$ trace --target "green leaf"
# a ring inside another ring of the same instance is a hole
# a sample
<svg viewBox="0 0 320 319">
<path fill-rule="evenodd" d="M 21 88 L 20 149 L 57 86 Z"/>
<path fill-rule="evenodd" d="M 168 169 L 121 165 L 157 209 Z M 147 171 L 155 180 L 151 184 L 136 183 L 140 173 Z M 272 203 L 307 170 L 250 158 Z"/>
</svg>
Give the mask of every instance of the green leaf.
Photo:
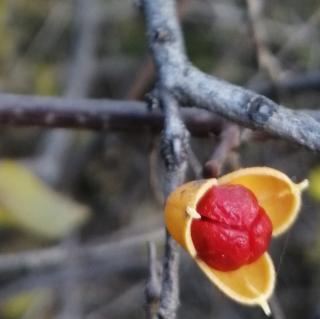
<svg viewBox="0 0 320 319">
<path fill-rule="evenodd" d="M 17 162 L 7 160 L 0 162 L 0 223 L 9 224 L 37 235 L 53 239 L 57 239 L 66 236 L 83 224 L 87 219 L 89 215 L 89 211 L 87 207 L 79 204 L 72 200 L 53 190 L 25 167 Z"/>
</svg>

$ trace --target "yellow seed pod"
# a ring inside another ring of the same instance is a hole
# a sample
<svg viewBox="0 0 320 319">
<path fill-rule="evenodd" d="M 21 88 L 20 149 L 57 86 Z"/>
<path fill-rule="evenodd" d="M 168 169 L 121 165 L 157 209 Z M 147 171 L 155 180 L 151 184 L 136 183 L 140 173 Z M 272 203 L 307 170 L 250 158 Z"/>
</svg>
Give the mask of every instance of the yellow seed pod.
<svg viewBox="0 0 320 319">
<path fill-rule="evenodd" d="M 251 191 L 256 197 L 260 206 L 264 209 L 271 221 L 273 229 L 272 236 L 279 235 L 288 229 L 296 219 L 301 203 L 301 191 L 309 185 L 306 180 L 299 184 L 293 183 L 288 176 L 277 170 L 265 167 L 254 167 L 237 170 L 218 179 L 209 179 L 189 182 L 179 187 L 168 197 L 165 208 L 165 222 L 168 230 L 175 240 L 190 254 L 207 277 L 223 292 L 236 301 L 248 305 L 260 305 L 267 315 L 271 314 L 267 301 L 272 294 L 275 284 L 275 270 L 269 254 L 265 252 L 258 260 L 232 271 L 219 271 L 209 266 L 198 257 L 191 236 L 191 226 L 192 220 L 202 218 L 196 209 L 198 202 L 212 186 L 231 184 L 242 185 Z"/>
</svg>

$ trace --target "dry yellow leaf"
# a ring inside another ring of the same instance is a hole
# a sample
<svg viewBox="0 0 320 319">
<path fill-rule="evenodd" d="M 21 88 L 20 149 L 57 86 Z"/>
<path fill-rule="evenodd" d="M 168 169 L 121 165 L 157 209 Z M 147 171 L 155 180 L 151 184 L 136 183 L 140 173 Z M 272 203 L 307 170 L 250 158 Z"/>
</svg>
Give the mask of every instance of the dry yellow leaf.
<svg viewBox="0 0 320 319">
<path fill-rule="evenodd" d="M 78 203 L 55 191 L 42 181 L 25 167 L 17 162 L 7 160 L 0 162 L 0 221 L 4 224 L 8 223 L 23 230 L 28 231 L 36 235 L 54 239 L 63 237 L 69 234 L 83 224 L 87 219 L 89 215 L 89 211 L 87 207 Z"/>
</svg>

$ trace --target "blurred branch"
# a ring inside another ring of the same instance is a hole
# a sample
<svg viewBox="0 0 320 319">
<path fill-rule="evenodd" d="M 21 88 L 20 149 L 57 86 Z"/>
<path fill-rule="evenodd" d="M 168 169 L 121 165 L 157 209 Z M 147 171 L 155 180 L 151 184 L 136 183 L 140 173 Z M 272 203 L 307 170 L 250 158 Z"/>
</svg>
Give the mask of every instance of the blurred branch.
<svg viewBox="0 0 320 319">
<path fill-rule="evenodd" d="M 65 92 L 65 97 L 83 97 L 88 96 L 92 85 L 96 68 L 96 53 L 100 23 L 100 10 L 101 12 L 100 0 L 78 0 L 74 2 L 74 23 L 75 41 L 73 51 L 73 62 L 71 63 L 70 74 Z M 66 169 L 66 164 L 70 158 L 70 151 L 74 141 L 74 133 L 66 131 L 55 131 L 47 133 L 41 146 L 41 150 L 36 160 L 38 170 L 36 172 L 50 183 L 56 186 L 61 185 L 64 179 Z M 82 312 L 81 293 L 76 278 L 72 275 L 75 270 L 82 269 L 78 259 L 75 255 L 75 252 L 78 248 L 78 243 L 77 234 L 72 234 L 71 238 L 67 238 L 65 242 L 65 247 L 69 252 L 65 265 L 65 269 L 70 275 L 59 290 L 58 292 L 62 302 L 61 312 L 58 317 L 61 319 L 68 318 L 82 318 Z M 78 168 L 74 161 L 73 166 L 67 168 L 69 172 L 73 167 Z"/>
<path fill-rule="evenodd" d="M 127 289 L 123 291 L 113 299 L 105 305 L 103 305 L 99 310 L 99 308 L 90 313 L 86 317 L 86 319 L 96 319 L 115 318 L 128 317 L 128 313 L 130 313 L 130 310 L 135 308 L 137 304 L 141 304 L 141 290 L 143 289 L 143 285 L 140 281 Z"/>
<path fill-rule="evenodd" d="M 106 278 L 112 278 L 115 276 L 124 276 L 131 273 L 137 275 L 137 271 L 141 271 L 141 276 L 146 270 L 145 264 L 146 264 L 146 256 L 138 254 L 141 248 L 132 249 L 132 247 L 128 249 L 124 248 L 121 253 L 106 257 L 109 260 L 106 263 L 106 259 L 98 259 L 93 263 L 85 263 L 81 269 L 75 269 L 74 273 L 72 274 L 77 281 L 82 282 L 94 282 L 101 285 L 106 285 Z M 0 293 L 0 304 L 8 299 L 18 293 L 30 291 L 34 289 L 47 287 L 52 288 L 61 288 L 61 283 L 69 278 L 70 274 L 63 269 L 63 264 L 62 267 L 53 270 L 43 269 L 43 271 L 33 272 L 18 279 L 11 283 L 2 286 Z"/>
<path fill-rule="evenodd" d="M 286 317 L 281 306 L 279 299 L 276 295 L 273 295 L 270 300 L 270 305 L 272 313 L 272 317 L 275 319 L 286 319 Z"/>
<path fill-rule="evenodd" d="M 312 30 L 317 28 L 317 23 L 319 22 L 320 18 L 320 6 L 318 6 L 312 13 L 312 15 L 305 21 L 300 25 L 296 32 L 291 32 L 291 35 L 288 40 L 276 55 L 278 59 L 283 59 L 286 55 L 292 48 L 295 45 L 300 41 L 301 42 L 307 38 L 309 42 L 310 40 L 310 35 L 312 32 Z"/>
<path fill-rule="evenodd" d="M 179 102 L 185 103 L 209 110 L 247 127 L 259 129 L 276 136 L 287 139 L 305 146 L 312 150 L 320 151 L 320 124 L 307 114 L 295 112 L 276 103 L 263 96 L 205 74 L 190 64 L 186 55 L 180 27 L 177 20 L 174 0 L 143 0 L 150 47 L 153 53 L 159 76 L 167 90 L 172 93 Z"/>
<path fill-rule="evenodd" d="M 75 2 L 74 30 L 75 32 L 75 41 L 73 51 L 73 63 L 71 63 L 70 74 L 65 92 L 66 97 L 82 98 L 88 95 L 94 78 L 96 67 L 96 52 L 100 23 L 100 0 L 94 0 L 90 1 L 84 0 L 79 0 Z M 40 146 L 39 154 L 35 159 L 31 166 L 35 172 L 50 184 L 57 185 L 61 183 L 61 179 L 65 171 L 65 165 L 70 154 L 69 151 L 74 139 L 74 135 L 70 132 L 58 130 L 46 134 Z"/>
<path fill-rule="evenodd" d="M 253 81 L 253 85 L 248 86 L 253 90 L 270 97 L 277 97 L 278 93 L 297 93 L 301 90 L 304 91 L 307 85 L 307 90 L 312 89 L 315 84 L 314 90 L 319 90 L 319 80 L 316 75 L 314 82 L 313 75 L 313 71 L 309 71 L 311 77 L 310 79 L 308 73 L 306 73 L 306 79 L 302 74 L 301 83 L 299 78 L 299 74 L 285 74 L 284 79 L 280 71 L 280 61 L 292 50 L 293 46 L 298 44 L 302 45 L 306 45 L 308 41 L 312 41 L 312 34 L 315 29 L 315 26 L 319 19 L 320 15 L 320 8 L 319 6 L 307 20 L 297 26 L 299 27 L 293 30 L 293 26 L 288 27 L 287 35 L 286 39 L 276 54 L 272 55 L 266 44 L 266 36 L 272 34 L 271 29 L 276 21 L 273 21 L 268 24 L 268 34 L 265 27 L 266 20 L 262 21 L 262 10 L 257 10 L 259 18 L 257 23 L 260 28 L 262 46 L 264 46 L 264 51 L 268 51 L 269 57 L 265 58 L 270 62 L 266 67 L 272 81 L 266 85 L 270 87 L 265 91 L 259 91 L 259 88 L 264 89 L 260 86 L 257 87 L 253 76 L 249 82 Z M 248 3 L 261 3 L 262 0 L 247 0 Z M 253 30 L 255 25 L 251 23 Z M 289 80 L 293 78 L 293 83 Z M 257 31 L 257 27 L 253 32 Z M 295 79 L 299 80 L 296 83 Z M 291 83 L 292 87 L 290 90 Z"/>
<path fill-rule="evenodd" d="M 266 42 L 266 31 L 264 26 L 262 14 L 265 4 L 265 0 L 246 0 L 248 9 L 248 14 L 250 26 L 254 41 L 256 49 L 256 53 L 258 61 L 259 68 L 263 69 L 267 71 L 272 81 L 276 82 L 278 78 L 281 71 L 281 67 L 279 62 L 269 49 Z"/>
<path fill-rule="evenodd" d="M 148 255 L 149 271 L 149 275 L 147 283 L 145 288 L 146 306 L 146 315 L 147 319 L 154 319 L 159 305 L 160 295 L 161 289 L 161 285 L 159 269 L 159 265 L 157 259 L 155 243 L 151 242 L 148 245 Z"/>
<path fill-rule="evenodd" d="M 75 3 L 77 4 L 74 24 L 75 24 L 76 38 L 74 49 L 74 61 L 71 65 L 70 76 L 65 95 L 67 97 L 84 97 L 88 95 L 96 68 L 96 50 L 98 41 L 98 37 L 101 20 L 100 19 L 100 0 L 93 0 L 89 1 L 85 0 L 79 0 Z"/>
<path fill-rule="evenodd" d="M 150 56 L 148 54 L 143 60 L 132 82 L 132 84 L 127 93 L 126 96 L 129 99 L 138 100 L 142 99 L 144 95 L 154 76 L 154 67 L 153 62 Z"/>
<path fill-rule="evenodd" d="M 161 181 L 159 178 L 158 170 L 159 160 L 160 160 L 159 155 L 159 138 L 154 138 L 151 143 L 152 143 L 151 146 L 149 154 L 149 179 L 150 187 L 156 200 L 159 204 L 160 205 L 162 205 L 164 201 L 164 196 Z"/>
<path fill-rule="evenodd" d="M 63 240 L 62 247 L 68 251 L 68 257 L 64 265 L 64 271 L 66 274 L 66 278 L 57 289 L 56 293 L 61 303 L 61 309 L 59 310 L 58 319 L 62 319 L 77 318 L 81 319 L 82 315 L 82 311 L 81 292 L 80 287 L 78 283 L 78 278 L 76 278 L 75 273 L 80 272 L 83 264 L 80 264 L 79 260 L 75 254 L 79 246 L 79 240 L 77 232 L 75 232 Z"/>
<path fill-rule="evenodd" d="M 14 272 L 19 271 L 37 271 L 43 269 L 65 265 L 65 264 L 69 258 L 70 251 L 65 247 L 58 247 L 37 250 L 19 253 L 5 254 L 0 254 L 0 273 Z M 100 259 L 106 260 L 112 256 L 124 251 L 126 248 L 130 248 L 150 241 L 159 240 L 163 234 L 163 230 L 158 230 L 147 233 L 144 233 L 119 240 L 115 240 L 107 243 L 93 244 L 89 244 L 82 246 L 77 246 L 76 250 L 73 253 L 73 257 L 85 261 Z"/>
<path fill-rule="evenodd" d="M 289 73 L 284 76 L 280 76 L 277 80 L 276 86 L 280 90 L 283 95 L 283 93 L 290 94 L 296 94 L 308 91 L 316 91 L 320 90 L 320 70 L 316 70 L 303 73 Z M 274 83 L 266 81 L 262 81 L 260 82 L 256 82 L 249 88 L 263 95 L 270 97 L 270 98 L 274 96 Z"/>
<path fill-rule="evenodd" d="M 70 2 L 66 1 L 55 1 L 51 6 L 47 15 L 43 23 L 33 38 L 28 44 L 26 51 L 24 52 L 22 56 L 16 56 L 14 60 L 12 65 L 9 65 L 8 76 L 9 76 L 9 80 L 14 81 L 20 77 L 22 71 L 25 67 L 25 62 L 30 63 L 28 57 L 36 55 L 40 55 L 48 52 L 54 49 L 60 39 L 68 24 L 68 17 L 70 14 L 71 9 Z"/>
</svg>

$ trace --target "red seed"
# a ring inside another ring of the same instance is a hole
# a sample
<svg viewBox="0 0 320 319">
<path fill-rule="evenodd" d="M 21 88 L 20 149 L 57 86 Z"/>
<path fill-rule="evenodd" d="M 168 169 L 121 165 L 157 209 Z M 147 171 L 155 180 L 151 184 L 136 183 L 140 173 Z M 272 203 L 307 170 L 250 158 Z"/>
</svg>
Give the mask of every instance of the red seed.
<svg viewBox="0 0 320 319">
<path fill-rule="evenodd" d="M 191 235 L 198 257 L 215 269 L 223 271 L 229 271 L 237 269 L 246 264 L 251 263 L 258 259 L 268 248 L 272 232 L 272 223 L 262 207 L 260 207 L 255 195 L 248 189 L 240 185 L 223 185 L 210 188 L 197 204 L 196 210 L 201 215 L 201 219 L 192 221 L 191 230 Z"/>
</svg>

